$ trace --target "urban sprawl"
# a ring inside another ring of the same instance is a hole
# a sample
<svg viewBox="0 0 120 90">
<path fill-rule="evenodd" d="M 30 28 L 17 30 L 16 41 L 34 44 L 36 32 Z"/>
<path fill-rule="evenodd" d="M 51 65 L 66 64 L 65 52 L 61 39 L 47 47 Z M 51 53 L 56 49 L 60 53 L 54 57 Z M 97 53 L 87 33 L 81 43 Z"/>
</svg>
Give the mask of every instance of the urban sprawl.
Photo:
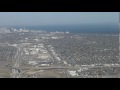
<svg viewBox="0 0 120 90">
<path fill-rule="evenodd" d="M 49 32 L 42 30 L 31 30 L 20 28 L 22 29 L 10 28 L 0 28 L 0 78 L 108 78 L 115 77 L 119 78 L 120 76 L 120 70 L 119 49 L 119 34 L 109 33 L 101 34 L 103 33 L 71 33 L 67 31 L 63 32 Z"/>
</svg>

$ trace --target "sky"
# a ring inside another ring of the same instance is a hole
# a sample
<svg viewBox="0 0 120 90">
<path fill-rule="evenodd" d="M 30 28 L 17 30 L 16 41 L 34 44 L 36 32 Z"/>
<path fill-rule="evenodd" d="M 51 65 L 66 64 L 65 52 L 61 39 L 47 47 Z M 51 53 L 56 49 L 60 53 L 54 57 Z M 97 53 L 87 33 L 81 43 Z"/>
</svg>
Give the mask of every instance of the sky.
<svg viewBox="0 0 120 90">
<path fill-rule="evenodd" d="M 72 25 L 79 24 L 117 24 L 119 21 L 119 13 L 117 12 L 0 12 L 0 25 L 14 25 L 12 26 L 17 25 L 70 25 L 74 24 Z"/>
</svg>

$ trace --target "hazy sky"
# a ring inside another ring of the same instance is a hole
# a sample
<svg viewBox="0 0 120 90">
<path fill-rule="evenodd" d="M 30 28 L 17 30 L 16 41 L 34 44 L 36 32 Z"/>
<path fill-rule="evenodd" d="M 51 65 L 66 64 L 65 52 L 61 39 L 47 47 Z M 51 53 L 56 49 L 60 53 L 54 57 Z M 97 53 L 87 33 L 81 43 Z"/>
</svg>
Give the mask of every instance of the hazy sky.
<svg viewBox="0 0 120 90">
<path fill-rule="evenodd" d="M 93 24 L 95 23 L 100 24 L 113 23 L 117 24 L 119 21 L 119 13 L 117 12 L 0 12 L 0 25 L 61 25 L 78 24 Z"/>
</svg>

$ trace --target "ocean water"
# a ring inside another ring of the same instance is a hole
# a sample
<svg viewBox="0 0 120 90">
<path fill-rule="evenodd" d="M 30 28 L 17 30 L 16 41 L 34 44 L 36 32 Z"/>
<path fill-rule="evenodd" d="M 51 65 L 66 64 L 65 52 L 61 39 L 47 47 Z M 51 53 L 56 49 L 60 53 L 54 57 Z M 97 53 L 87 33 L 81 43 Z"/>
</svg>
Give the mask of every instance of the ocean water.
<svg viewBox="0 0 120 90">
<path fill-rule="evenodd" d="M 48 25 L 50 26 L 16 26 L 15 28 L 19 29 L 24 27 L 25 29 L 34 30 L 42 30 L 50 32 L 56 32 L 54 31 L 64 32 L 69 31 L 71 33 L 119 33 L 119 26 L 117 25 L 50 25 L 52 26 Z"/>
</svg>

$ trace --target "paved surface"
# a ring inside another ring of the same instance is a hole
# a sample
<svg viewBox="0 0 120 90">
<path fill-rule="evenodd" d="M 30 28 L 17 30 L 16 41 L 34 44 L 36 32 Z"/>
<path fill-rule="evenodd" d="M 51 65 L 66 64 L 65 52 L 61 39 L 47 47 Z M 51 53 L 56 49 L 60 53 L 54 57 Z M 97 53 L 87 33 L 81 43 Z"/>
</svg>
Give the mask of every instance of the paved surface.
<svg viewBox="0 0 120 90">
<path fill-rule="evenodd" d="M 104 67 L 120 67 L 120 65 L 112 65 L 110 66 L 81 66 L 77 67 L 67 66 L 55 66 L 41 67 L 27 67 L 21 68 L 21 70 L 34 69 L 38 70 L 37 69 L 39 70 L 40 68 L 40 70 L 51 69 L 73 69 L 86 68 L 95 68 L 99 67 L 97 68 Z"/>
<path fill-rule="evenodd" d="M 14 63 L 13 65 L 11 77 L 14 78 L 20 78 L 20 72 L 19 68 L 20 64 L 20 58 L 21 54 L 20 56 L 21 52 L 20 54 L 20 49 L 19 47 L 15 56 L 14 60 L 13 64 Z"/>
</svg>

